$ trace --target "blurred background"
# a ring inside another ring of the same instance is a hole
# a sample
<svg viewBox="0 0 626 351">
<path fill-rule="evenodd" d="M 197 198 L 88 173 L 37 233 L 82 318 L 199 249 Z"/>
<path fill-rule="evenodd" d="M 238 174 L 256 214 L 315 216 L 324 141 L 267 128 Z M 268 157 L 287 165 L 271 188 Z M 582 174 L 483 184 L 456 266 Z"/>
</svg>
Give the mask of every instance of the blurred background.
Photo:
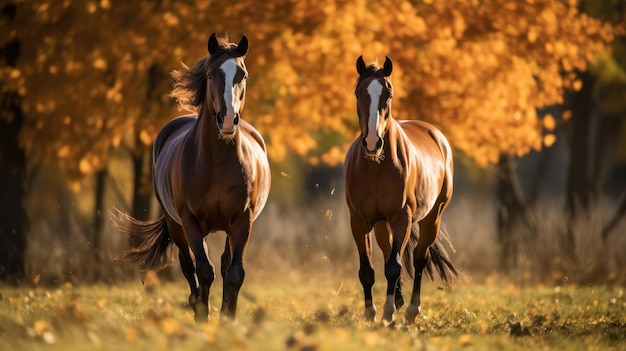
<svg viewBox="0 0 626 351">
<path fill-rule="evenodd" d="M 112 262 L 111 255 L 138 244 L 112 227 L 109 216 L 114 207 L 145 221 L 160 216 L 151 187 L 151 146 L 160 128 L 172 118 L 183 113 L 169 97 L 171 71 L 207 55 L 207 39 L 213 31 L 237 43 L 244 33 L 249 37 L 247 102 L 242 117 L 255 125 L 266 139 L 274 177 L 269 203 L 253 229 L 247 257 L 248 277 L 312 275 L 357 277 L 358 256 L 352 240 L 343 192 L 342 164 L 346 149 L 358 132 L 354 95 L 356 57 L 363 55 L 366 62 L 384 61 L 386 54 L 394 61 L 394 118 L 427 120 L 440 128 L 449 139 L 455 151 L 455 193 L 444 219 L 454 247 L 453 259 L 470 280 L 479 281 L 494 276 L 505 276 L 517 283 L 572 281 L 578 283 L 626 281 L 626 41 L 626 4 L 621 0 L 445 1 L 421 0 L 306 0 L 232 1 L 0 0 L 0 281 L 9 283 L 52 284 L 122 280 L 142 274 L 135 268 Z M 207 239 L 216 266 L 225 235 L 218 233 Z M 160 274 L 175 280 L 182 277 L 176 266 Z"/>
</svg>

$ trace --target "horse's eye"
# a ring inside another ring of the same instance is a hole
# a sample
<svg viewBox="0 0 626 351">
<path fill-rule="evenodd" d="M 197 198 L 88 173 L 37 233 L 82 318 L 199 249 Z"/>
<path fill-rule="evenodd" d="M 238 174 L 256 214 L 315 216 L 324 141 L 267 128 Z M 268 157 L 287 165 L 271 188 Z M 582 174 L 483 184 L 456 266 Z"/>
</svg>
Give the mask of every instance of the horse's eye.
<svg viewBox="0 0 626 351">
<path fill-rule="evenodd" d="M 206 76 L 208 77 L 207 78 L 210 80 L 214 79 L 212 78 L 214 77 L 210 74 Z"/>
</svg>

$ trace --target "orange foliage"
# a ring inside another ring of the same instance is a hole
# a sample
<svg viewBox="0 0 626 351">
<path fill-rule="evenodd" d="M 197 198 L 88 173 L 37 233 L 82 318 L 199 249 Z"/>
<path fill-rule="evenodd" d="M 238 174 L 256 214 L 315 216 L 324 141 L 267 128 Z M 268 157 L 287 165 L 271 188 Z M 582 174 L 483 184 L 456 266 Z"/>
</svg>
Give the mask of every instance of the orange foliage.
<svg viewBox="0 0 626 351">
<path fill-rule="evenodd" d="M 107 1 L 23 1 L 18 2 L 18 18 L 10 24 L 3 19 L 0 28 L 10 36 L 0 39 L 0 45 L 16 37 L 24 47 L 17 68 L 0 66 L 0 92 L 11 90 L 20 92 L 28 119 L 21 138 L 31 157 L 61 165 L 74 179 L 105 166 L 108 153 L 133 131 L 142 143 L 150 143 L 161 126 L 176 114 L 167 98 L 168 77 L 155 75 L 155 67 L 165 71 L 175 69 L 181 60 L 189 65 L 206 52 L 206 40 L 212 32 L 228 33 L 235 39 L 245 32 L 250 40 L 250 51 L 246 60 L 250 76 L 244 117 L 256 125 L 266 137 L 271 158 L 282 159 L 289 149 L 313 162 L 340 163 L 346 146 L 358 132 L 353 91 L 356 74 L 354 63 L 359 54 L 371 60 L 389 55 L 394 61 L 394 118 L 428 120 L 442 129 L 454 146 L 482 165 L 497 161 L 501 153 L 520 155 L 553 144 L 552 136 L 542 136 L 554 128 L 553 119 L 537 117 L 536 109 L 561 103 L 564 89 L 581 89 L 573 71 L 584 70 L 597 53 L 606 52 L 615 34 L 615 28 L 579 12 L 574 1 L 539 0 L 523 2 L 503 0 L 473 1 L 369 1 L 297 0 L 213 2 L 207 0 L 111 3 Z"/>
</svg>

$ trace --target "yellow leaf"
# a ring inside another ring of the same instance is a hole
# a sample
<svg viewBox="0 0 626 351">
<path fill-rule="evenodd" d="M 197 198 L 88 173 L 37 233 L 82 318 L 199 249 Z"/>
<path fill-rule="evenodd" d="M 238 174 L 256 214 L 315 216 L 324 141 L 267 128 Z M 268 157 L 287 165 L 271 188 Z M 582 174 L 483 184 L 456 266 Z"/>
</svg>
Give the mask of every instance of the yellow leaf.
<svg viewBox="0 0 626 351">
<path fill-rule="evenodd" d="M 106 70 L 107 66 L 107 61 L 102 58 L 98 58 L 94 60 L 93 65 L 94 68 L 100 70 Z"/>
<path fill-rule="evenodd" d="M 43 333 L 44 332 L 50 329 L 50 326 L 46 321 L 42 320 L 38 320 L 34 322 L 33 327 L 34 332 L 35 330 L 36 335 L 42 335 Z"/>
<path fill-rule="evenodd" d="M 91 164 L 87 158 L 82 158 L 79 163 L 79 171 L 80 169 L 81 173 L 86 174 L 90 173 L 92 171 L 92 167 Z"/>
<path fill-rule="evenodd" d="M 127 328 L 125 331 L 125 337 L 127 341 L 135 341 L 138 337 L 138 333 L 137 329 L 133 328 Z"/>
<path fill-rule="evenodd" d="M 327 209 L 325 213 L 325 217 L 329 220 L 331 220 L 333 215 L 333 212 L 329 209 Z"/>
<path fill-rule="evenodd" d="M 57 152 L 57 157 L 62 158 L 64 158 L 68 156 L 70 149 L 68 145 L 64 145 L 64 146 L 60 148 Z"/>
<path fill-rule="evenodd" d="M 144 129 L 139 133 L 139 137 L 142 142 L 146 145 L 150 145 L 152 143 L 152 139 L 149 133 Z"/>
<path fill-rule="evenodd" d="M 543 126 L 546 130 L 551 131 L 552 131 L 555 129 L 556 125 L 556 121 L 552 115 L 550 114 L 548 114 L 544 116 L 543 121 Z"/>
<path fill-rule="evenodd" d="M 161 327 L 165 334 L 167 335 L 171 335 L 180 334 L 183 328 L 183 326 L 181 322 L 175 319 L 170 317 L 167 317 L 162 320 L 161 321 Z"/>
<path fill-rule="evenodd" d="M 112 144 L 114 147 L 118 147 L 121 144 L 122 136 L 118 134 L 119 135 L 115 135 L 112 140 Z"/>
<path fill-rule="evenodd" d="M 580 90 L 582 87 L 582 82 L 579 78 L 572 83 L 573 90 L 574 89 L 576 91 L 580 91 Z"/>
<path fill-rule="evenodd" d="M 549 148 L 550 147 L 556 142 L 556 136 L 553 134 L 548 134 L 544 136 L 543 141 L 544 146 Z"/>
<path fill-rule="evenodd" d="M 166 24 L 169 26 L 173 27 L 178 25 L 179 24 L 179 20 L 177 16 L 176 16 L 172 13 L 168 11 L 169 12 L 167 12 L 163 14 L 163 18 Z"/>
<path fill-rule="evenodd" d="M 463 334 L 459 337 L 459 341 L 462 346 L 468 346 L 472 344 L 472 338 L 470 334 Z"/>
<path fill-rule="evenodd" d="M 564 121 L 568 121 L 572 116 L 572 114 L 571 110 L 565 110 L 567 111 L 563 111 L 562 116 L 562 118 Z"/>
<path fill-rule="evenodd" d="M 103 298 L 102 298 L 100 299 L 96 302 L 96 305 L 101 308 L 105 308 L 107 304 L 107 299 Z"/>
</svg>

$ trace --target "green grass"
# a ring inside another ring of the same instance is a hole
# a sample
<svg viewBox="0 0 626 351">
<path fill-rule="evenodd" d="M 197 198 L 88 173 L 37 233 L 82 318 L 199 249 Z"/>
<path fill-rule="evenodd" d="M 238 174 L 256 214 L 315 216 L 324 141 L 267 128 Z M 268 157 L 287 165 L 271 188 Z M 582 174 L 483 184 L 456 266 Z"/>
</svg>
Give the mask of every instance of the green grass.
<svg viewBox="0 0 626 351">
<path fill-rule="evenodd" d="M 221 282 L 215 283 L 211 293 L 211 323 L 195 325 L 191 311 L 186 304 L 188 294 L 185 282 L 164 283 L 148 293 L 141 284 L 73 286 L 67 285 L 57 288 L 0 286 L 0 350 L 207 350 L 360 350 L 371 349 L 404 350 L 486 350 L 499 349 L 522 350 L 617 350 L 626 348 L 626 300 L 621 286 L 532 286 L 521 288 L 497 281 L 478 284 L 459 284 L 450 288 L 427 282 L 422 293 L 423 309 L 416 325 L 384 327 L 381 323 L 366 325 L 362 318 L 362 292 L 357 278 L 340 280 L 306 280 L 301 277 L 297 279 L 280 278 L 276 284 L 259 281 L 245 281 L 240 297 L 237 322 L 219 320 Z M 378 280 L 375 291 L 376 302 L 381 317 L 385 282 Z M 401 321 L 404 311 L 403 307 L 395 316 Z"/>
</svg>

